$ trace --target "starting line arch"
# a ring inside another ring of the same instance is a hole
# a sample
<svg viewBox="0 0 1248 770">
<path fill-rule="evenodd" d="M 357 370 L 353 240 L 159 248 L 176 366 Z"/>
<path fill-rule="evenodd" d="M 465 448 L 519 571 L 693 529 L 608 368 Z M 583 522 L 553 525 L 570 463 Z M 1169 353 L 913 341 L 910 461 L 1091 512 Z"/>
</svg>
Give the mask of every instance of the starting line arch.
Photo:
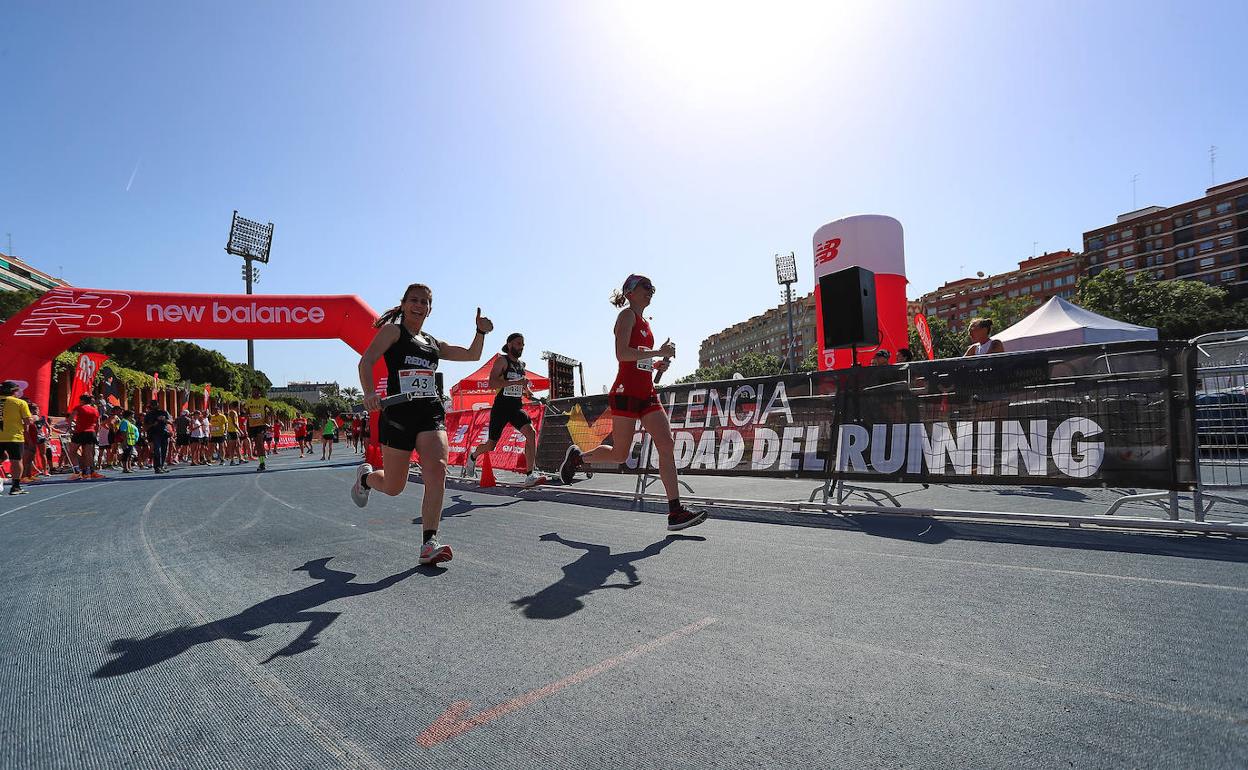
<svg viewBox="0 0 1248 770">
<path fill-rule="evenodd" d="M 361 355 L 373 338 L 378 314 L 355 295 L 221 295 L 123 291 L 62 286 L 48 292 L 0 326 L 0 378 L 27 382 L 26 395 L 48 412 L 54 357 L 85 337 L 163 339 L 340 339 Z M 384 374 L 384 363 L 380 362 L 373 381 Z"/>
</svg>

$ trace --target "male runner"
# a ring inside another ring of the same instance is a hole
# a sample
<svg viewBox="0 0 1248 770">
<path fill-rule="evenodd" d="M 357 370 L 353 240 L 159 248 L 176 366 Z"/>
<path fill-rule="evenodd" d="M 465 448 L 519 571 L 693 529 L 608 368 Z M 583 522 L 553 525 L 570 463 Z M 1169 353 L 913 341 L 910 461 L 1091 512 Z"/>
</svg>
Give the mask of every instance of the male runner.
<svg viewBox="0 0 1248 770">
<path fill-rule="evenodd" d="M 221 411 L 220 404 L 211 406 L 210 414 L 208 418 L 209 426 L 209 435 L 211 446 L 217 457 L 219 466 L 224 465 L 226 455 L 225 444 L 228 425 L 228 418 Z M 208 460 L 212 459 L 211 453 Z"/>
<path fill-rule="evenodd" d="M 305 457 L 305 446 L 307 426 L 307 420 L 302 414 L 298 414 L 292 422 L 292 427 L 298 446 L 301 458 Z"/>
<path fill-rule="evenodd" d="M 525 373 L 525 364 L 520 358 L 524 349 L 524 336 L 519 333 L 513 333 L 508 336 L 500 357 L 496 358 L 489 374 L 489 386 L 497 392 L 491 410 L 487 441 L 472 450 L 464 467 L 465 476 L 474 473 L 477 460 L 481 455 L 493 451 L 506 426 L 510 424 L 522 433 L 525 439 L 525 456 L 528 473 L 521 486 L 526 488 L 534 486 L 542 480 L 535 470 L 537 439 L 531 420 L 523 408 L 523 397 L 534 398 Z"/>
<path fill-rule="evenodd" d="M 0 386 L 0 465 L 7 458 L 10 463 L 12 483 L 9 495 L 22 495 L 28 492 L 21 487 L 23 476 L 23 447 L 25 431 L 32 418 L 28 403 L 15 395 L 18 389 L 17 384 L 11 381 L 4 381 Z"/>
<path fill-rule="evenodd" d="M 264 472 L 266 468 L 266 441 L 269 430 L 270 411 L 262 397 L 262 392 L 260 388 L 252 388 L 252 398 L 247 400 L 246 407 L 248 426 L 248 435 L 251 440 L 253 451 L 257 453 L 259 464 L 256 472 Z"/>
</svg>

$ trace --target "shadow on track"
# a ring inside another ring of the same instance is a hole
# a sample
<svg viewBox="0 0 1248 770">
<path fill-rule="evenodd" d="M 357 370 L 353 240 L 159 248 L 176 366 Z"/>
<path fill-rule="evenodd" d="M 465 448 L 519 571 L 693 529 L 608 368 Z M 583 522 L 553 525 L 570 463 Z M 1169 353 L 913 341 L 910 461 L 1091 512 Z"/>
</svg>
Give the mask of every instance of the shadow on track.
<svg viewBox="0 0 1248 770">
<path fill-rule="evenodd" d="M 516 498 L 508 502 L 489 505 L 484 505 L 466 500 L 462 494 L 451 494 L 452 504 L 443 509 L 441 516 L 444 519 L 456 516 L 462 516 L 476 510 L 507 507 L 522 502 L 522 498 Z M 420 524 L 422 520 L 419 515 L 412 519 L 412 524 Z"/>
<path fill-rule="evenodd" d="M 307 623 L 307 627 L 298 637 L 263 662 L 268 662 L 279 656 L 292 656 L 317 646 L 316 636 L 331 624 L 342 613 L 308 611 L 313 608 L 338 599 L 371 593 L 389 588 L 415 574 L 439 575 L 445 571 L 441 568 L 415 567 L 372 583 L 351 583 L 356 574 L 327 568 L 331 556 L 308 562 L 292 571 L 307 571 L 310 577 L 322 581 L 291 593 L 269 598 L 230 617 L 197 626 L 183 626 L 154 634 L 144 639 L 118 639 L 110 645 L 109 652 L 120 656 L 98 668 L 93 677 L 102 678 L 135 672 L 175 657 L 198 644 L 224 639 L 242 642 L 254 641 L 262 635 L 249 633 L 273 624 Z"/>
<path fill-rule="evenodd" d="M 640 551 L 612 554 L 608 546 L 565 539 L 555 532 L 540 536 L 541 541 L 556 542 L 572 548 L 584 550 L 585 554 L 575 561 L 562 567 L 564 575 L 559 581 L 533 595 L 514 600 L 512 604 L 524 610 L 524 615 L 531 619 L 556 619 L 568 616 L 584 608 L 581 598 L 601 588 L 614 588 L 629 589 L 642 584 L 634 565 L 638 561 L 657 555 L 668 546 L 677 541 L 705 542 L 706 538 L 700 536 L 670 535 Z M 622 573 L 628 581 L 624 583 L 608 583 L 609 578 L 617 572 Z"/>
<path fill-rule="evenodd" d="M 1102 531 L 1057 525 L 975 522 L 891 514 L 883 507 L 876 513 L 846 512 L 842 513 L 795 512 L 782 509 L 748 508 L 717 504 L 704 506 L 712 511 L 711 518 L 786 526 L 855 531 L 875 537 L 935 545 L 946 541 L 1003 543 L 1063 549 L 1157 555 L 1188 559 L 1248 563 L 1248 539 L 1203 535 L 1184 535 L 1123 531 Z M 557 484 L 526 492 L 524 500 L 561 503 L 612 510 L 640 510 L 630 499 L 595 495 Z M 666 505 L 648 500 L 640 509 L 662 517 L 666 515 Z M 513 496 L 508 490 L 474 489 L 467 491 L 494 496 Z"/>
</svg>

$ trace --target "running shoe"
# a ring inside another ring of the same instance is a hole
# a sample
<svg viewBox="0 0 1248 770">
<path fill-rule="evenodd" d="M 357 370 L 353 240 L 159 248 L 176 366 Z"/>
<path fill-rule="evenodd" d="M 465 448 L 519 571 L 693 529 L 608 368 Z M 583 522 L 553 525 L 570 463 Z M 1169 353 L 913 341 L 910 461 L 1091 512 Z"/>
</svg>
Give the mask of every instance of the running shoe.
<svg viewBox="0 0 1248 770">
<path fill-rule="evenodd" d="M 420 551 L 419 564 L 424 565 L 435 565 L 452 560 L 453 556 L 451 547 L 447 545 L 441 545 L 438 541 L 436 537 L 424 542 Z"/>
<path fill-rule="evenodd" d="M 11 496 L 16 495 L 23 495 L 28 494 L 28 490 L 21 488 L 12 488 L 8 494 Z"/>
<path fill-rule="evenodd" d="M 266 471 L 266 466 L 264 462 L 260 462 L 257 468 L 257 472 L 262 472 Z"/>
<path fill-rule="evenodd" d="M 521 484 L 521 488 L 531 488 L 536 486 L 544 481 L 545 477 L 532 472 L 529 472 Z"/>
<path fill-rule="evenodd" d="M 564 484 L 572 484 L 576 472 L 583 463 L 582 458 L 582 453 L 579 447 L 573 444 L 567 450 L 559 471 L 560 478 Z"/>
<path fill-rule="evenodd" d="M 107 477 L 97 472 L 93 472 L 87 477 L 94 480 L 103 479 Z"/>
<path fill-rule="evenodd" d="M 361 508 L 365 507 L 368 501 L 369 493 L 371 490 L 363 485 L 363 478 L 373 471 L 371 464 L 365 463 L 357 467 L 354 482 L 351 489 L 351 498 L 356 505 Z"/>
<path fill-rule="evenodd" d="M 700 524 L 705 521 L 708 514 L 704 511 L 693 509 L 689 509 L 682 505 L 676 512 L 669 513 L 667 530 L 672 531 L 677 531 Z"/>
</svg>

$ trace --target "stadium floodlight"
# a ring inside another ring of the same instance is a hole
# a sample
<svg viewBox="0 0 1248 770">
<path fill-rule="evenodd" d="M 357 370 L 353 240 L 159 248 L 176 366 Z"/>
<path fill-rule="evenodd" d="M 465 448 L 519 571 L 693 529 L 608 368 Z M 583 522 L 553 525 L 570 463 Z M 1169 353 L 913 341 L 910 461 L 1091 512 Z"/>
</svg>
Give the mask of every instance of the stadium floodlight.
<svg viewBox="0 0 1248 770">
<path fill-rule="evenodd" d="M 775 255 L 775 261 L 778 284 L 783 285 L 791 284 L 797 282 L 797 277 L 795 259 L 795 253 L 791 252 L 787 254 L 779 254 Z"/>
<path fill-rule="evenodd" d="M 274 227 L 272 223 L 263 224 L 240 216 L 236 209 L 233 213 L 231 228 L 225 249 L 229 254 L 240 256 L 244 259 L 243 274 L 247 294 L 252 295 L 253 283 L 258 281 L 259 270 L 253 266 L 253 262 L 268 263 Z M 254 369 L 254 340 L 247 339 L 248 366 Z"/>
<path fill-rule="evenodd" d="M 264 263 L 268 262 L 274 226 L 271 222 L 266 225 L 240 216 L 235 209 L 233 216 L 231 228 L 226 248 L 227 253 L 243 257 L 248 260 Z"/>
<path fill-rule="evenodd" d="M 787 306 L 788 324 L 788 337 L 785 354 L 785 364 L 790 372 L 795 372 L 795 353 L 792 296 L 792 284 L 797 283 L 797 275 L 794 251 L 787 254 L 775 254 L 775 262 L 778 284 L 784 286 L 784 298 Z"/>
</svg>

